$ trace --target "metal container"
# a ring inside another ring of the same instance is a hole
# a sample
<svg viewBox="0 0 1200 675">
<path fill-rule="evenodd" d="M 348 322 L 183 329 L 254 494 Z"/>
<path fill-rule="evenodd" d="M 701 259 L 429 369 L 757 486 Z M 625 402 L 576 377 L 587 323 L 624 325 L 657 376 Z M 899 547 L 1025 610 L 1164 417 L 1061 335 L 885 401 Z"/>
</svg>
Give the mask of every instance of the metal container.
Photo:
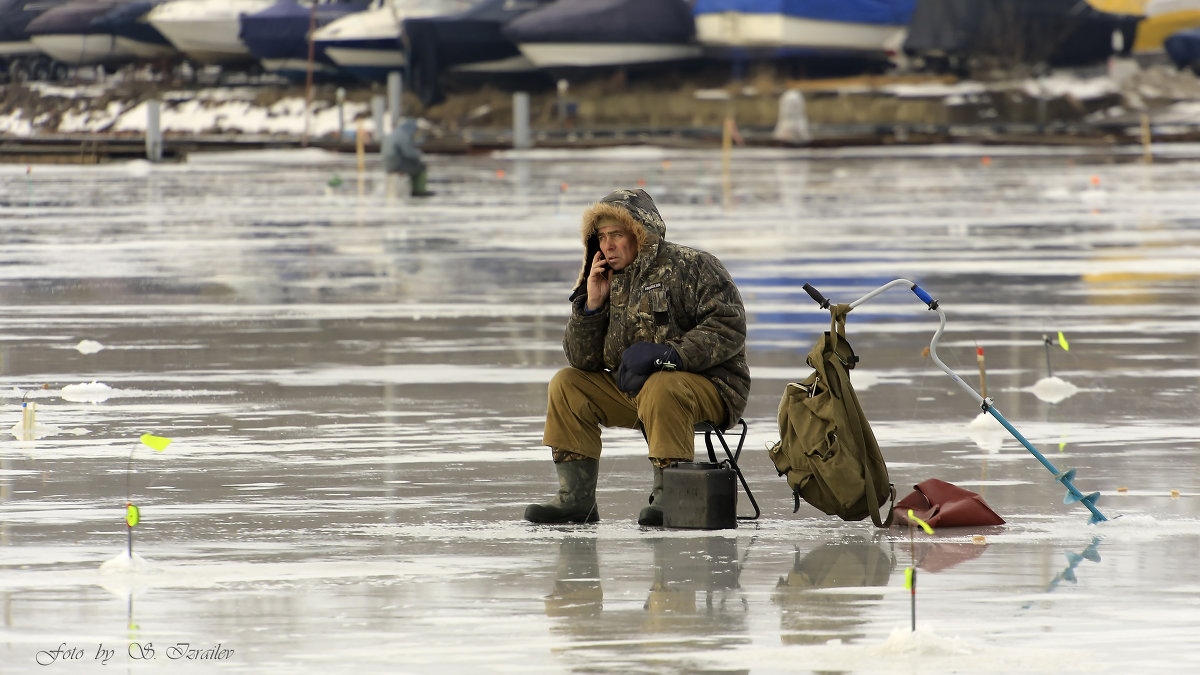
<svg viewBox="0 0 1200 675">
<path fill-rule="evenodd" d="M 681 462 L 663 469 L 663 526 L 669 528 L 682 528 L 714 530 L 736 528 L 736 474 L 726 463 L 698 462 Z"/>
</svg>

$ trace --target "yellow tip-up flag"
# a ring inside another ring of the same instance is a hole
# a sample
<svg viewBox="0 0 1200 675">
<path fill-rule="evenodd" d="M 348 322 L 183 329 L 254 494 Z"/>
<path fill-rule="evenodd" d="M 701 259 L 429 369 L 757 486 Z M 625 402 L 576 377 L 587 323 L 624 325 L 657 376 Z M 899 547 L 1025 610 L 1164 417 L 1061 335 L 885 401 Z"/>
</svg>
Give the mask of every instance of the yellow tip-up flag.
<svg viewBox="0 0 1200 675">
<path fill-rule="evenodd" d="M 1058 331 L 1058 341 L 1060 345 L 1065 351 L 1069 351 L 1069 344 L 1062 331 Z"/>
<path fill-rule="evenodd" d="M 127 503 L 127 512 L 126 519 L 128 527 L 133 528 L 140 522 L 140 512 L 139 508 L 131 503 Z"/>
<path fill-rule="evenodd" d="M 163 451 L 173 440 L 163 437 L 156 436 L 149 434 L 144 434 L 139 438 L 143 444 L 157 451 Z"/>
<path fill-rule="evenodd" d="M 907 516 L 909 520 L 917 524 L 928 534 L 933 535 L 934 531 L 932 527 L 922 520 L 916 517 L 912 509 L 908 509 Z"/>
</svg>

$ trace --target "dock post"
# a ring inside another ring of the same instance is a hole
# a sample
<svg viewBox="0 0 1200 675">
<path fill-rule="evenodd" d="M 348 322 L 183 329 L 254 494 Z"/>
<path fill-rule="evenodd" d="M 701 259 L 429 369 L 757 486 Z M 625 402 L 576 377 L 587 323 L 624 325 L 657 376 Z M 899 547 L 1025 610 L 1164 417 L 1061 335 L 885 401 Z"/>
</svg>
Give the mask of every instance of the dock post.
<svg viewBox="0 0 1200 675">
<path fill-rule="evenodd" d="M 512 111 L 513 118 L 513 149 L 528 149 L 532 147 L 532 138 L 530 128 L 530 95 L 526 92 L 514 92 Z"/>
<path fill-rule="evenodd" d="M 344 142 L 346 137 L 344 104 L 346 99 L 346 90 L 342 87 L 337 87 L 335 95 L 338 113 L 337 117 L 338 121 L 338 135 L 337 137 L 339 145 Z"/>
<path fill-rule="evenodd" d="M 375 130 L 374 136 L 378 142 L 382 143 L 384 138 L 389 134 L 393 127 L 386 115 L 386 104 L 383 97 L 377 95 L 372 97 L 371 102 L 372 119 L 373 119 Z"/>
<path fill-rule="evenodd" d="M 402 101 L 403 83 L 402 74 L 398 71 L 393 71 L 388 74 L 387 82 L 388 110 L 391 128 L 395 129 L 403 113 L 402 106 Z"/>
<path fill-rule="evenodd" d="M 163 159 L 163 144 L 160 123 L 161 101 L 153 99 L 147 102 L 147 120 L 145 141 L 146 145 L 146 157 L 149 161 L 158 162 Z"/>
</svg>

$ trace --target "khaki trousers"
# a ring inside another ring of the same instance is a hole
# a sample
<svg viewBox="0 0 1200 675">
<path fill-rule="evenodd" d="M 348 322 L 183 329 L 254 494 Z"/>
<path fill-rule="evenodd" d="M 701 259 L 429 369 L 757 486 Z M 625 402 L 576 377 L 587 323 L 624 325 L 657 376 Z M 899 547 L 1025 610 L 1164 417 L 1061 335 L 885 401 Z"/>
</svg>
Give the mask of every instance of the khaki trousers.
<svg viewBox="0 0 1200 675">
<path fill-rule="evenodd" d="M 726 410 L 714 384 L 703 376 L 688 372 L 664 371 L 652 374 L 637 395 L 629 396 L 618 389 L 612 374 L 564 368 L 553 377 L 548 388 L 548 406 L 543 443 L 555 449 L 571 451 L 598 460 L 602 450 L 601 427 L 637 428 L 639 419 L 646 433 L 650 457 L 691 461 L 694 457 L 694 424 L 708 420 L 720 426 L 725 421 Z"/>
</svg>

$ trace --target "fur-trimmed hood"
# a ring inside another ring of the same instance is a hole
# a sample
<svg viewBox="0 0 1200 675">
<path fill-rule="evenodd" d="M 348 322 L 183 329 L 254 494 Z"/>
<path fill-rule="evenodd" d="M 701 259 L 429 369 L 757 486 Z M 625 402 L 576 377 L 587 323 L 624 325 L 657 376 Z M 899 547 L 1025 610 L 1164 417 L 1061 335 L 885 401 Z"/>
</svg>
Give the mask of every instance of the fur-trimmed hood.
<svg viewBox="0 0 1200 675">
<path fill-rule="evenodd" d="M 572 301 L 586 291 L 586 281 L 592 260 L 600 249 L 597 234 L 599 223 L 606 219 L 613 219 L 623 224 L 638 241 L 639 255 L 648 244 L 654 244 L 665 239 L 666 226 L 651 196 L 643 189 L 619 189 L 607 195 L 584 212 L 581 227 L 581 235 L 585 250 L 582 267 L 575 287 L 570 297 Z"/>
</svg>

